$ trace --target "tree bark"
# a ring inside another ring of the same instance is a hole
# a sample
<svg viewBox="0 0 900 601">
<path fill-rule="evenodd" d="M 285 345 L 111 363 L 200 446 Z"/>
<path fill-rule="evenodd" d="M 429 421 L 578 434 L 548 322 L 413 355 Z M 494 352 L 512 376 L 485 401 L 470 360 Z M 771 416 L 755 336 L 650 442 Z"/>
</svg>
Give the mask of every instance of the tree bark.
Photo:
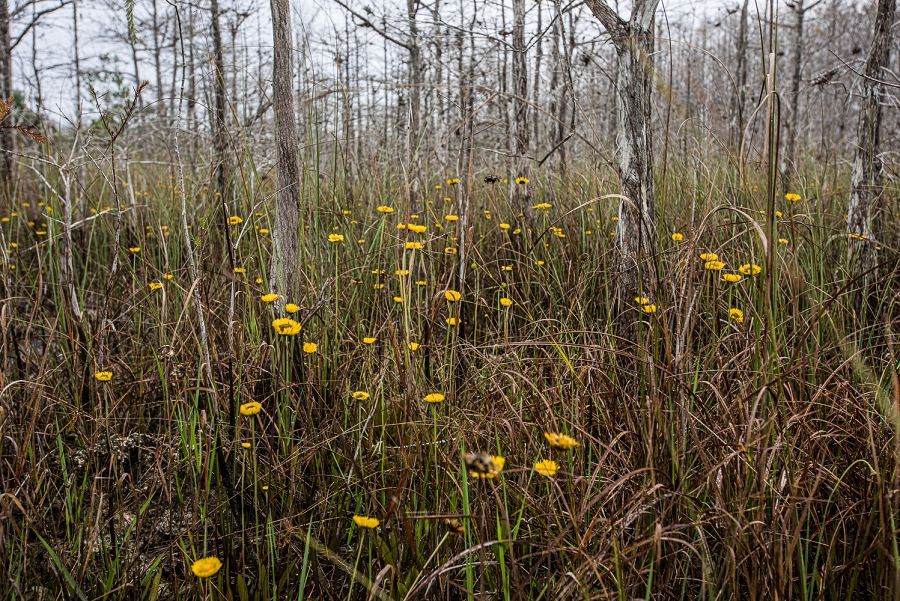
<svg viewBox="0 0 900 601">
<path fill-rule="evenodd" d="M 887 66 L 890 58 L 891 30 L 896 10 L 896 0 L 879 0 L 872 43 L 865 66 L 857 125 L 857 141 L 854 161 L 852 167 L 847 229 L 849 246 L 848 251 L 851 276 L 862 279 L 863 297 L 868 296 L 866 292 L 875 276 L 869 272 L 875 261 L 875 241 L 873 237 L 873 226 L 874 216 L 881 193 L 882 165 L 877 153 L 879 144 L 881 116 L 881 101 L 885 87 L 879 83 L 884 78 L 883 71 Z"/>
<path fill-rule="evenodd" d="M 417 12 L 418 0 L 407 0 L 408 33 L 409 71 L 408 79 L 410 88 L 409 93 L 409 136 L 412 151 L 411 155 L 414 156 L 418 141 L 420 126 L 420 102 L 423 71 L 416 18 Z"/>
<path fill-rule="evenodd" d="M 527 59 L 524 35 L 525 7 L 525 0 L 513 0 L 513 71 L 515 100 L 514 105 L 515 138 L 516 144 L 515 152 L 516 156 L 514 177 L 518 178 L 530 178 L 530 160 L 529 156 L 530 136 L 529 128 Z M 532 215 L 531 202 L 532 197 L 530 184 L 515 185 L 516 206 L 521 214 Z"/>
<path fill-rule="evenodd" d="M 0 98 L 5 102 L 13 96 L 12 73 L 12 58 L 9 5 L 8 0 L 0 0 Z M 11 152 L 15 152 L 15 140 L 12 129 L 1 129 L 0 134 L 0 183 L 6 183 L 14 176 L 14 161 Z"/>
<path fill-rule="evenodd" d="M 652 58 L 653 43 L 652 24 L 658 0 L 635 0 L 630 21 L 624 21 L 602 0 L 588 0 L 588 6 L 609 32 L 617 54 L 617 147 L 616 168 L 623 194 L 627 199 L 620 202 L 616 242 L 618 253 L 618 307 L 619 335 L 630 344 L 637 341 L 637 320 L 634 298 L 642 296 L 653 298 L 654 251 L 656 244 L 656 214 L 654 194 L 651 120 Z"/>
<path fill-rule="evenodd" d="M 741 12 L 737 43 L 737 57 L 736 82 L 737 88 L 734 93 L 732 105 L 732 126 L 737 134 L 738 146 L 743 138 L 743 110 L 745 102 L 745 90 L 747 75 L 746 57 L 748 21 L 748 14 L 749 0 L 744 0 Z"/>
<path fill-rule="evenodd" d="M 215 72 L 214 77 L 215 114 L 214 115 L 217 157 L 215 183 L 216 189 L 224 194 L 228 176 L 227 136 L 225 116 L 226 106 L 225 94 L 224 63 L 222 48 L 221 32 L 219 22 L 219 11 L 218 0 L 211 0 L 211 18 Z"/>
<path fill-rule="evenodd" d="M 279 303 L 298 302 L 301 296 L 300 265 L 298 249 L 301 206 L 299 148 L 292 87 L 293 74 L 292 35 L 289 0 L 271 0 L 274 52 L 272 79 L 273 83 L 273 101 L 277 142 L 276 211 L 274 227 L 274 246 L 270 270 L 270 284 L 280 297 Z"/>
</svg>

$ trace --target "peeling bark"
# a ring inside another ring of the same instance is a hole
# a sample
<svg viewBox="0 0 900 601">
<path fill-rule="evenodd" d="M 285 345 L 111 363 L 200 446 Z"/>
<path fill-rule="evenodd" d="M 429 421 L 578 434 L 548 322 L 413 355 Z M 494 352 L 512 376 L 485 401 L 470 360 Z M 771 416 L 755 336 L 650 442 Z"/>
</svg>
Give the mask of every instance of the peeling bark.
<svg viewBox="0 0 900 601">
<path fill-rule="evenodd" d="M 301 203 L 299 149 L 292 85 L 293 75 L 292 35 L 289 0 L 271 0 L 274 50 L 273 69 L 273 101 L 277 142 L 276 211 L 273 233 L 274 246 L 270 269 L 270 287 L 280 296 L 279 303 L 282 307 L 286 302 L 298 302 L 301 296 L 300 267 L 298 252 Z"/>
</svg>

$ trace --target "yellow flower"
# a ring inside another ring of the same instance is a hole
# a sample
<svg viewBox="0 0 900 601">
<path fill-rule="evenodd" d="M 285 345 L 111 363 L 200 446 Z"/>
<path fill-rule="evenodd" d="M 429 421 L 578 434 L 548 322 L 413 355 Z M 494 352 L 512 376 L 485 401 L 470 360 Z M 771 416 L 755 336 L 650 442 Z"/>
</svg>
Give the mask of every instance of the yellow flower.
<svg viewBox="0 0 900 601">
<path fill-rule="evenodd" d="M 39 236 L 47 235 L 45 230 L 37 230 L 39 231 L 35 231 L 35 234 Z M 137 252 L 141 249 L 138 248 L 138 251 L 131 250 L 133 251 L 131 252 Z"/>
<path fill-rule="evenodd" d="M 357 391 L 353 393 L 352 394 L 352 398 L 359 401 L 364 401 L 369 399 L 370 397 L 369 393 L 368 393 L 364 391 Z"/>
<path fill-rule="evenodd" d="M 343 216 L 344 215 L 349 215 L 351 214 L 351 210 L 348 210 L 346 209 L 342 211 Z"/>
<path fill-rule="evenodd" d="M 317 343 L 307 342 L 303 344 L 303 351 L 308 354 L 313 354 L 317 352 Z"/>
<path fill-rule="evenodd" d="M 543 460 L 535 463 L 534 468 L 538 473 L 542 475 L 547 477 L 551 477 L 555 475 L 559 468 L 558 464 L 552 460 Z"/>
<path fill-rule="evenodd" d="M 233 226 L 241 224 L 243 221 L 242 217 L 236 216 L 230 216 L 228 219 L 228 223 Z"/>
<path fill-rule="evenodd" d="M 410 342 L 409 344 L 409 348 L 411 351 L 415 351 L 419 349 L 420 348 L 420 344 L 416 342 Z"/>
<path fill-rule="evenodd" d="M 754 264 L 743 264 L 738 269 L 742 274 L 747 275 L 756 275 L 760 273 L 762 269 L 761 266 Z"/>
<path fill-rule="evenodd" d="M 446 247 L 444 250 L 445 254 L 457 254 L 458 250 L 457 248 L 453 247 Z"/>
<path fill-rule="evenodd" d="M 700 259 L 704 261 L 715 261 L 718 259 L 718 255 L 715 253 L 704 253 L 700 255 Z"/>
<path fill-rule="evenodd" d="M 425 402 L 432 403 L 439 403 L 446 399 L 443 394 L 437 393 L 430 393 L 424 397 Z"/>
<path fill-rule="evenodd" d="M 459 220 L 459 217 L 456 215 L 449 214 L 445 216 L 445 220 L 449 221 L 454 222 Z"/>
<path fill-rule="evenodd" d="M 579 444 L 573 437 L 559 433 L 553 433 L 545 432 L 544 435 L 551 447 L 563 449 L 567 450 L 579 446 Z"/>
<path fill-rule="evenodd" d="M 140 247 L 136 246 L 134 247 L 129 247 L 129 251 L 133 253 L 139 253 L 141 249 Z M 40 235 L 41 234 L 46 232 L 35 232 Z"/>
<path fill-rule="evenodd" d="M 505 265 L 500 267 L 501 271 L 512 271 L 512 266 L 510 265 Z"/>
<path fill-rule="evenodd" d="M 521 233 L 521 229 L 519 228 L 517 228 L 511 232 L 515 235 L 519 235 Z"/>
<path fill-rule="evenodd" d="M 376 210 L 381 213 L 391 213 L 395 210 L 391 207 L 382 205 L 377 207 Z"/>
<path fill-rule="evenodd" d="M 406 224 L 402 223 L 400 223 L 397 225 L 397 229 L 406 229 Z"/>
<path fill-rule="evenodd" d="M 377 283 L 372 287 L 377 290 L 383 289 L 385 286 L 385 284 L 381 283 Z"/>
<path fill-rule="evenodd" d="M 255 279 L 255 283 L 258 284 L 263 284 L 263 279 L 260 277 L 258 277 Z"/>
<path fill-rule="evenodd" d="M 444 295 L 447 301 L 452 302 L 456 302 L 460 300 L 461 296 L 460 292 L 451 289 L 446 291 Z"/>
<path fill-rule="evenodd" d="M 547 209 L 551 208 L 552 205 L 549 203 L 540 203 L 535 205 L 534 206 L 533 204 L 532 209 Z"/>
<path fill-rule="evenodd" d="M 455 317 L 450 317 L 445 320 L 447 324 L 451 326 L 455 326 L 459 324 L 459 319 Z"/>
<path fill-rule="evenodd" d="M 674 241 L 678 242 L 683 240 L 683 234 L 679 233 L 676 232 L 671 235 L 671 239 Z"/>
<path fill-rule="evenodd" d="M 491 460 L 489 465 L 479 465 L 480 469 L 486 469 L 486 471 L 480 471 L 472 469 L 469 470 L 469 476 L 475 479 L 495 479 L 503 469 L 505 465 L 505 458 L 501 456 L 496 456 L 490 455 Z"/>
<path fill-rule="evenodd" d="M 448 185 L 456 185 L 459 183 L 459 179 L 457 178 L 451 178 L 453 179 L 448 179 L 446 180 Z"/>
<path fill-rule="evenodd" d="M 724 268 L 724 263 L 720 261 L 712 260 L 708 260 L 704 266 L 706 270 L 718 271 Z"/>
<path fill-rule="evenodd" d="M 785 199 L 791 202 L 796 202 L 800 200 L 801 199 L 800 195 L 799 195 L 795 193 L 789 193 L 785 195 Z"/>
<path fill-rule="evenodd" d="M 419 225 L 410 223 L 406 225 L 408 229 L 416 233 L 423 233 L 427 231 L 427 227 L 423 225 Z"/>
<path fill-rule="evenodd" d="M 279 318 L 272 321 L 272 326 L 280 335 L 287 336 L 293 336 L 299 333 L 302 328 L 301 324 L 289 318 Z"/>
<path fill-rule="evenodd" d="M 102 371 L 94 373 L 94 377 L 101 382 L 106 382 L 111 380 L 113 375 L 111 371 Z"/>
<path fill-rule="evenodd" d="M 246 269 L 241 267 L 235 267 L 234 270 L 235 273 L 240 274 L 245 273 L 246 271 Z"/>
<path fill-rule="evenodd" d="M 420 286 L 426 286 L 428 282 L 421 280 L 417 281 L 416 280 L 416 284 Z"/>
<path fill-rule="evenodd" d="M 169 273 L 162 275 L 163 280 L 164 279 L 167 280 L 171 280 L 174 278 L 173 274 Z"/>
<path fill-rule="evenodd" d="M 507 223 L 500 223 L 499 225 L 500 229 L 505 230 L 509 229 L 510 227 L 511 226 Z"/>
<path fill-rule="evenodd" d="M 150 282 L 149 284 L 149 288 L 154 291 L 163 288 L 163 284 L 159 282 Z"/>
<path fill-rule="evenodd" d="M 781 244 L 788 244 L 788 239 L 782 238 L 781 238 L 777 241 Z"/>
<path fill-rule="evenodd" d="M 239 412 L 240 410 L 241 415 L 248 416 L 252 416 L 258 414 L 262 410 L 262 406 L 259 402 L 255 401 L 251 401 L 240 405 Z"/>
<path fill-rule="evenodd" d="M 725 273 L 727 274 L 723 274 L 722 279 L 723 281 L 731 283 L 736 283 L 742 280 L 742 275 L 730 273 Z"/>
<path fill-rule="evenodd" d="M 335 243 L 337 242 L 341 242 L 344 240 L 344 236 L 339 234 L 329 234 L 328 238 L 329 242 Z"/>
<path fill-rule="evenodd" d="M 518 177 L 515 181 L 517 185 L 522 185 L 530 183 L 528 178 L 522 177 Z"/>
<path fill-rule="evenodd" d="M 499 300 L 500 304 L 504 307 L 508 307 L 512 305 L 513 301 L 508 298 L 504 297 Z"/>
<path fill-rule="evenodd" d="M 298 305 L 291 303 L 289 303 L 285 305 L 285 310 L 286 312 L 291 314 L 296 313 L 300 309 Z"/>
<path fill-rule="evenodd" d="M 538 266 L 542 266 L 546 263 L 542 260 L 538 260 L 534 263 Z"/>
<path fill-rule="evenodd" d="M 729 318 L 742 324 L 744 317 L 743 312 L 739 309 L 735 308 L 731 308 L 729 312 Z"/>
<path fill-rule="evenodd" d="M 377 518 L 354 515 L 352 519 L 357 526 L 361 528 L 373 529 L 378 527 L 380 522 Z"/>
<path fill-rule="evenodd" d="M 249 442 L 242 442 L 241 444 L 242 448 L 247 449 L 251 448 L 251 443 Z"/>
<path fill-rule="evenodd" d="M 407 242 L 405 246 L 407 250 L 419 250 L 424 248 L 423 244 L 419 242 L 409 241 L 411 242 Z"/>
<path fill-rule="evenodd" d="M 775 215 L 777 218 L 781 218 L 783 216 L 782 212 L 776 210 Z"/>
<path fill-rule="evenodd" d="M 362 339 L 365 344 L 373 344 L 378 340 L 374 337 L 365 337 Z"/>
<path fill-rule="evenodd" d="M 634 299 L 637 304 L 642 305 L 646 305 L 650 302 L 648 298 L 644 297 L 637 297 Z"/>
<path fill-rule="evenodd" d="M 642 306 L 642 311 L 647 314 L 656 313 L 658 308 L 656 304 L 646 304 Z"/>
<path fill-rule="evenodd" d="M 263 302 L 270 303 L 278 299 L 278 295 L 274 293 L 270 293 L 262 296 L 261 295 L 261 299 Z"/>
<path fill-rule="evenodd" d="M 216 557 L 206 557 L 193 562 L 191 569 L 194 575 L 200 578 L 208 578 L 216 574 L 221 569 L 222 565 L 221 561 Z"/>
<path fill-rule="evenodd" d="M 396 296 L 394 296 L 393 299 L 395 303 L 402 303 L 403 301 L 402 297 Z"/>
</svg>

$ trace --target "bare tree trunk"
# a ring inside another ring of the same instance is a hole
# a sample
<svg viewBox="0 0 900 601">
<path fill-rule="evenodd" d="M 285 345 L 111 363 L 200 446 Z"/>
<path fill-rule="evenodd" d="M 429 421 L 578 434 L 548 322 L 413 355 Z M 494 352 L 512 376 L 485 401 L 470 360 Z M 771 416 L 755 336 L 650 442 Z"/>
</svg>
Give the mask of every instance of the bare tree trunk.
<svg viewBox="0 0 900 601">
<path fill-rule="evenodd" d="M 13 96 L 12 73 L 12 56 L 9 5 L 8 0 L 0 0 L 0 98 L 5 102 Z M 6 183 L 14 176 L 14 163 L 12 153 L 15 149 L 15 140 L 12 129 L 1 129 L 0 134 L 0 183 Z"/>
<path fill-rule="evenodd" d="M 866 61 L 858 116 L 856 151 L 852 169 L 847 228 L 849 243 L 848 253 L 851 275 L 856 278 L 862 278 L 863 298 L 869 295 L 874 275 L 868 272 L 875 263 L 875 241 L 873 237 L 874 214 L 881 197 L 881 185 L 882 165 L 877 153 L 879 144 L 881 116 L 881 100 L 884 93 L 883 85 L 878 82 L 884 79 L 882 71 L 887 67 L 890 57 L 891 31 L 896 9 L 896 0 L 879 0 L 871 48 Z"/>
<path fill-rule="evenodd" d="M 652 25 L 658 0 L 635 0 L 630 20 L 626 23 L 602 0 L 588 0 L 588 6 L 609 32 L 618 57 L 617 94 L 617 170 L 623 195 L 628 198 L 620 203 L 616 242 L 619 253 L 618 264 L 618 306 L 619 335 L 632 344 L 637 341 L 637 323 L 634 298 L 644 296 L 653 297 L 654 250 L 656 246 L 656 215 L 654 194 L 651 119 L 652 60 L 653 40 Z"/>
<path fill-rule="evenodd" d="M 422 79 L 422 71 L 421 50 L 419 44 L 417 22 L 416 23 L 417 8 L 419 4 L 418 0 L 407 0 L 408 35 L 407 44 L 409 55 L 409 75 L 408 80 L 410 88 L 409 93 L 409 136 L 413 158 L 417 147 L 420 125 L 420 103 Z"/>
<path fill-rule="evenodd" d="M 527 59 L 524 35 L 525 5 L 525 0 L 513 0 L 513 71 L 515 102 L 514 100 L 516 148 L 515 177 L 528 179 L 530 175 L 529 139 L 528 114 L 528 92 Z M 531 208 L 532 188 L 530 184 L 515 186 L 515 201 L 520 213 L 531 216 L 533 212 Z"/>
<path fill-rule="evenodd" d="M 739 145 L 743 137 L 743 113 L 745 101 L 745 90 L 747 75 L 746 56 L 749 0 L 744 0 L 741 12 L 737 43 L 737 58 L 736 81 L 737 89 L 734 93 L 732 104 L 732 127 L 737 133 L 737 139 Z"/>
<path fill-rule="evenodd" d="M 277 173 L 276 212 L 274 228 L 274 246 L 270 270 L 270 284 L 281 297 L 280 302 L 298 301 L 301 295 L 300 266 L 298 248 L 301 207 L 299 149 L 292 86 L 293 71 L 292 34 L 289 0 L 271 0 L 274 52 L 272 79 L 273 83 L 273 100 L 277 141 Z"/>
<path fill-rule="evenodd" d="M 218 0 L 211 0 L 211 18 L 215 72 L 214 81 L 215 113 L 213 117 L 218 158 L 215 181 L 216 188 L 224 194 L 225 187 L 228 179 L 227 145 L 227 137 L 225 115 L 226 106 L 225 93 L 224 65 L 222 51 L 221 32 L 219 22 L 219 11 Z"/>
<path fill-rule="evenodd" d="M 76 84 L 76 99 L 77 107 L 80 112 L 81 88 L 81 69 L 79 51 L 78 20 L 78 14 L 77 10 L 78 2 L 77 0 L 73 0 L 72 4 L 73 16 L 73 42 L 74 64 Z"/>
<path fill-rule="evenodd" d="M 166 117 L 166 109 L 164 99 L 161 58 L 163 39 L 159 39 L 165 35 L 161 30 L 162 26 L 160 23 L 157 7 L 157 1 L 153 0 L 152 5 L 152 23 L 153 55 L 156 81 L 155 82 L 157 109 L 159 119 L 161 123 L 165 123 Z"/>
<path fill-rule="evenodd" d="M 804 39 L 804 21 L 806 12 L 818 5 L 821 0 L 810 6 L 804 6 L 804 0 L 796 0 L 796 2 L 787 4 L 795 14 L 795 27 L 792 58 L 792 76 L 789 96 L 790 126 L 788 132 L 784 171 L 785 182 L 789 185 L 791 176 L 796 169 L 796 155 L 797 141 L 801 127 L 799 121 L 800 116 L 799 111 L 800 85 L 801 81 Z"/>
<path fill-rule="evenodd" d="M 543 54 L 543 39 L 542 6 L 540 0 L 536 0 L 537 6 L 537 24 L 538 38 L 536 46 L 536 52 L 533 89 L 532 98 L 535 106 L 540 106 L 540 90 L 541 70 Z M 536 146 L 540 148 L 539 122 L 542 120 L 538 118 L 533 120 L 533 136 Z"/>
</svg>

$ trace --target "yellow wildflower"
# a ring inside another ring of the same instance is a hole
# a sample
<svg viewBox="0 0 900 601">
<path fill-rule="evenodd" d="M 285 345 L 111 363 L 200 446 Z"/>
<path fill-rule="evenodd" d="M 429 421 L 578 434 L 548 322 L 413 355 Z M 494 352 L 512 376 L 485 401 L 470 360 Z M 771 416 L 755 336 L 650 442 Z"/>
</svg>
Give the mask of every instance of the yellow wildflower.
<svg viewBox="0 0 900 601">
<path fill-rule="evenodd" d="M 729 312 L 729 318 L 742 324 L 744 317 L 743 312 L 739 309 L 735 308 L 731 308 Z"/>
<path fill-rule="evenodd" d="M 508 307 L 512 305 L 513 301 L 508 298 L 504 297 L 499 300 L 500 304 L 504 307 Z"/>
<path fill-rule="evenodd" d="M 297 312 L 300 308 L 299 306 L 293 303 L 289 303 L 285 305 L 285 311 L 288 313 L 292 314 Z"/>
<path fill-rule="evenodd" d="M 573 437 L 559 433 L 553 433 L 545 432 L 544 435 L 551 447 L 563 449 L 567 450 L 579 446 L 579 444 Z"/>
<path fill-rule="evenodd" d="M 747 275 L 756 275 L 760 273 L 762 269 L 761 266 L 754 264 L 742 264 L 738 269 L 742 274 Z"/>
<path fill-rule="evenodd" d="M 411 351 L 415 351 L 419 349 L 420 348 L 420 344 L 416 342 L 410 342 L 409 344 L 409 348 Z"/>
<path fill-rule="evenodd" d="M 455 317 L 450 317 L 445 320 L 447 324 L 451 326 L 455 326 L 459 324 L 459 319 Z"/>
<path fill-rule="evenodd" d="M 94 377 L 101 382 L 106 382 L 111 380 L 113 375 L 111 371 L 102 371 L 94 373 Z"/>
<path fill-rule="evenodd" d="M 191 569 L 194 575 L 200 578 L 208 578 L 215 575 L 222 567 L 221 561 L 216 557 L 206 557 L 193 562 Z"/>
<path fill-rule="evenodd" d="M 241 224 L 243 221 L 242 217 L 236 216 L 230 216 L 228 219 L 228 223 L 233 226 Z"/>
<path fill-rule="evenodd" d="M 129 247 L 129 251 L 133 253 L 139 253 L 141 249 L 138 245 L 134 247 Z M 40 235 L 46 232 L 35 232 L 39 235 Z"/>
<path fill-rule="evenodd" d="M 430 393 L 424 397 L 424 401 L 430 403 L 439 403 L 445 400 L 444 394 L 436 393 Z"/>
<path fill-rule="evenodd" d="M 647 314 L 656 313 L 658 308 L 656 304 L 646 304 L 642 306 L 642 311 Z"/>
<path fill-rule="evenodd" d="M 742 280 L 744 278 L 739 274 L 727 273 L 722 275 L 722 280 L 729 283 L 736 283 Z"/>
<path fill-rule="evenodd" d="M 515 183 L 519 185 L 524 185 L 530 183 L 529 179 L 525 177 L 520 177 L 516 178 Z"/>
<path fill-rule="evenodd" d="M 800 200 L 801 199 L 800 195 L 799 195 L 795 193 L 789 193 L 785 195 L 785 199 L 791 202 L 796 202 Z"/>
<path fill-rule="evenodd" d="M 362 391 L 356 391 L 352 394 L 352 398 L 359 401 L 364 401 L 369 399 L 370 397 L 369 393 Z"/>
<path fill-rule="evenodd" d="M 423 244 L 421 242 L 409 241 L 411 242 L 407 242 L 405 246 L 407 250 L 419 250 L 424 248 Z"/>
<path fill-rule="evenodd" d="M 329 242 L 335 243 L 337 242 L 341 242 L 344 240 L 344 236 L 339 234 L 329 234 L 328 238 Z"/>
<path fill-rule="evenodd" d="M 149 284 L 149 288 L 154 291 L 163 288 L 163 284 L 160 282 L 150 282 Z"/>
<path fill-rule="evenodd" d="M 279 318 L 272 321 L 272 326 L 280 335 L 287 336 L 293 336 L 299 333 L 302 328 L 301 324 L 289 318 Z"/>
<path fill-rule="evenodd" d="M 361 528 L 372 529 L 377 528 L 380 523 L 378 519 L 372 517 L 368 517 L 356 515 L 354 515 L 352 519 L 357 526 Z"/>
<path fill-rule="evenodd" d="M 423 225 L 419 225 L 410 223 L 406 227 L 411 231 L 421 234 L 427 231 L 427 227 Z"/>
<path fill-rule="evenodd" d="M 262 404 L 256 401 L 251 401 L 240 405 L 239 412 L 240 410 L 241 415 L 248 416 L 252 416 L 258 414 L 262 409 Z"/>
<path fill-rule="evenodd" d="M 362 339 L 365 344 L 373 344 L 378 340 L 374 337 L 365 337 Z"/>
<path fill-rule="evenodd" d="M 543 460 L 535 463 L 534 468 L 538 473 L 544 476 L 549 477 L 553 477 L 557 472 L 559 468 L 558 464 L 552 460 Z"/>
<path fill-rule="evenodd" d="M 395 210 L 391 207 L 382 205 L 377 207 L 376 210 L 381 213 L 391 213 Z"/>
<path fill-rule="evenodd" d="M 262 296 L 261 295 L 261 300 L 264 302 L 269 303 L 273 302 L 278 299 L 278 295 L 274 293 L 269 293 Z"/>
<path fill-rule="evenodd" d="M 725 264 L 723 262 L 714 260 L 710 260 L 705 263 L 704 268 L 707 270 L 719 271 L 719 270 L 723 269 Z"/>
<path fill-rule="evenodd" d="M 447 301 L 451 302 L 455 302 L 461 300 L 461 296 L 460 292 L 451 289 L 446 291 L 444 295 Z"/>
<path fill-rule="evenodd" d="M 715 253 L 704 253 L 700 255 L 700 259 L 704 261 L 715 261 L 718 259 L 718 255 Z"/>
<path fill-rule="evenodd" d="M 674 241 L 678 242 L 683 240 L 683 234 L 679 233 L 676 232 L 671 235 L 671 239 Z"/>
<path fill-rule="evenodd" d="M 307 342 L 303 344 L 303 351 L 308 354 L 313 354 L 317 352 L 317 343 Z"/>
</svg>

